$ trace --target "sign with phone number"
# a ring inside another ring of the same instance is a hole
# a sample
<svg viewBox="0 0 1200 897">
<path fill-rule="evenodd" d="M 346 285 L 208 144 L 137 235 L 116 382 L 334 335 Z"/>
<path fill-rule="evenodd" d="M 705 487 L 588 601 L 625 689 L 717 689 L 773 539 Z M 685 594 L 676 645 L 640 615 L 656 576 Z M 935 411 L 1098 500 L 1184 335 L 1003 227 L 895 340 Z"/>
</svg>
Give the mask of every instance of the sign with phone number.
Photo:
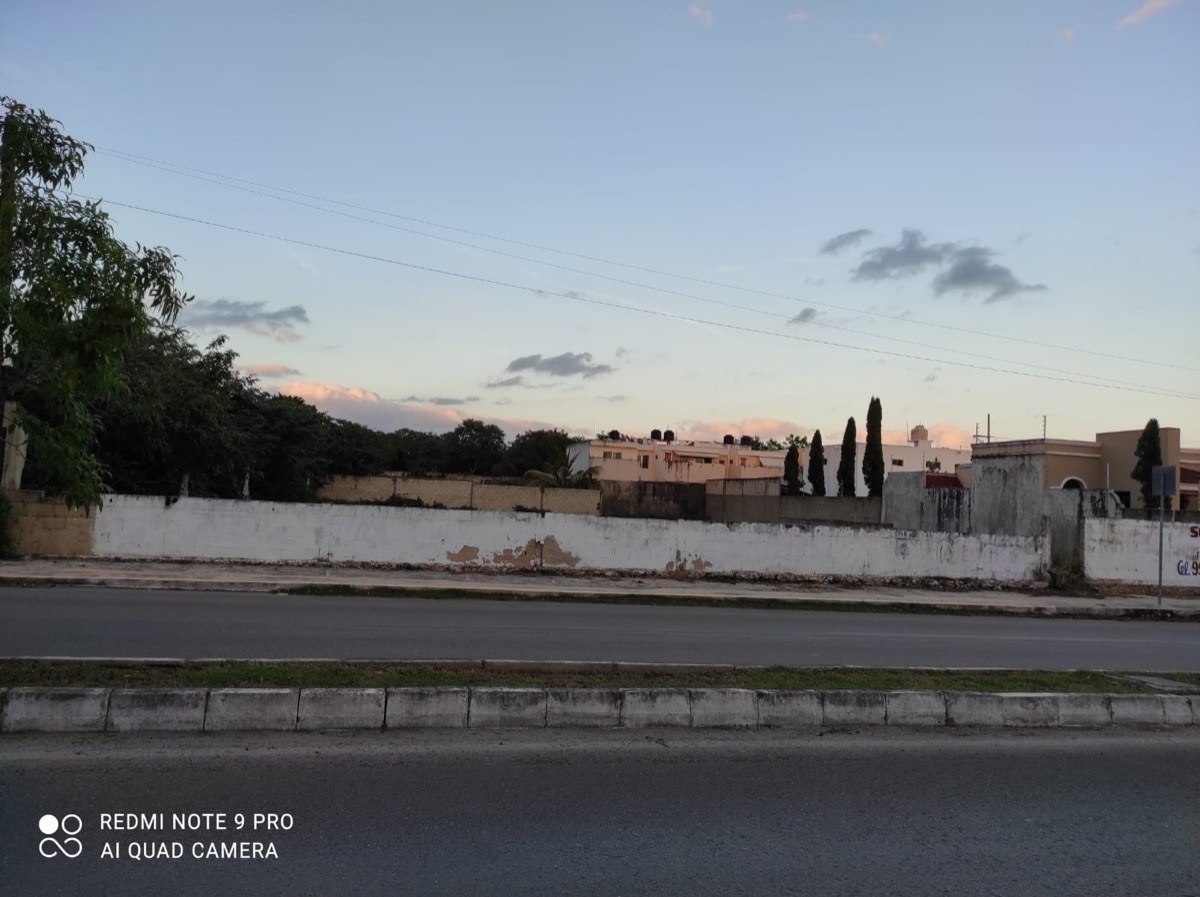
<svg viewBox="0 0 1200 897">
<path fill-rule="evenodd" d="M 1183 559 L 1178 562 L 1177 567 L 1178 574 L 1182 576 L 1200 576 L 1200 560 L 1191 560 Z"/>
</svg>

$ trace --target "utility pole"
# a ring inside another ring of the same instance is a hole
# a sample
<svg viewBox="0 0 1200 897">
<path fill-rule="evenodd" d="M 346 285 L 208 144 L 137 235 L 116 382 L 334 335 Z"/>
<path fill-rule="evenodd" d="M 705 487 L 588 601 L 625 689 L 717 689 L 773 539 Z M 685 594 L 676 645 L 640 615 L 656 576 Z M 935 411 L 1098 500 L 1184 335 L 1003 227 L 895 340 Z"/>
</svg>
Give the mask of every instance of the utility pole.
<svg viewBox="0 0 1200 897">
<path fill-rule="evenodd" d="M 1045 443 L 1047 436 L 1047 415 L 1042 415 L 1043 423 L 1043 432 L 1042 439 Z"/>
</svg>

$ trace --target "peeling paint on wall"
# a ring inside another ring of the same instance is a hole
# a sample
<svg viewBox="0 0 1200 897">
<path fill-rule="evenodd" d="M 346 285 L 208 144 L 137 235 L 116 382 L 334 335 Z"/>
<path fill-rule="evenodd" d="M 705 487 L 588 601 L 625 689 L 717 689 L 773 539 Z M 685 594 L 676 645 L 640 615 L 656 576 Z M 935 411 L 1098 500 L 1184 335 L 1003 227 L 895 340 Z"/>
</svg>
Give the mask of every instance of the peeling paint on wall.
<svg viewBox="0 0 1200 897">
<path fill-rule="evenodd" d="M 453 563 L 465 563 L 477 561 L 480 553 L 478 548 L 474 546 L 464 545 L 461 549 L 455 552 L 447 552 L 446 555 L 447 560 Z"/>
</svg>

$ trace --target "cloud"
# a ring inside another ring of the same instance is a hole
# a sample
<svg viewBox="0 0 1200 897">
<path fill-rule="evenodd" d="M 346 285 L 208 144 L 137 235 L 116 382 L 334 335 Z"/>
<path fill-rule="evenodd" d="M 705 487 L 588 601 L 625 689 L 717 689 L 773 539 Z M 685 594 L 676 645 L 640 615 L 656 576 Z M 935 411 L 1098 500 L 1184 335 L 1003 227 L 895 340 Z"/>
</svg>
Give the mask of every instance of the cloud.
<svg viewBox="0 0 1200 897">
<path fill-rule="evenodd" d="M 626 357 L 633 354 L 639 350 L 627 348 L 622 345 L 615 350 L 615 357 L 620 358 Z"/>
<path fill-rule="evenodd" d="M 515 387 L 524 385 L 524 378 L 520 376 L 514 376 L 509 378 L 489 380 L 483 387 L 487 389 L 494 389 Z"/>
<path fill-rule="evenodd" d="M 934 293 L 939 296 L 949 292 L 958 292 L 963 294 L 986 293 L 984 303 L 992 303 L 1024 292 L 1043 291 L 1048 288 L 1042 284 L 1025 284 L 1019 281 L 1008 267 L 992 262 L 996 252 L 982 247 L 968 247 L 954 252 L 949 268 L 939 274 L 933 282 Z"/>
<path fill-rule="evenodd" d="M 1075 29 L 1072 27 L 1062 29 L 1059 33 L 1061 38 L 1067 43 L 1073 42 L 1075 34 Z"/>
<path fill-rule="evenodd" d="M 800 313 L 788 321 L 789 324 L 804 324 L 809 323 L 815 320 L 819 314 L 816 309 L 809 307 L 803 309 Z"/>
<path fill-rule="evenodd" d="M 606 364 L 592 364 L 592 353 L 577 353 L 566 352 L 552 357 L 543 357 L 540 353 L 518 358 L 509 363 L 505 370 L 509 373 L 528 371 L 562 377 L 580 375 L 586 379 L 612 372 L 613 368 Z"/>
<path fill-rule="evenodd" d="M 690 420 L 681 421 L 677 428 L 680 439 L 687 441 L 706 441 L 721 442 L 725 434 L 731 434 L 737 437 L 744 435 L 756 436 L 764 440 L 774 438 L 780 440 L 793 433 L 799 436 L 810 435 L 812 430 L 792 421 L 769 418 L 751 418 L 738 421 L 722 421 L 706 422 Z"/>
<path fill-rule="evenodd" d="M 242 372 L 249 375 L 261 378 L 273 378 L 289 376 L 298 376 L 301 372 L 294 368 L 279 363 L 265 363 L 261 364 L 251 364 L 239 366 Z"/>
<path fill-rule="evenodd" d="M 1137 25 L 1161 13 L 1178 2 L 1178 0 L 1147 0 L 1144 4 L 1134 12 L 1124 18 L 1119 22 L 1117 28 L 1122 29 L 1131 25 Z"/>
<path fill-rule="evenodd" d="M 805 285 L 814 286 L 820 286 L 825 284 L 825 278 L 807 277 L 804 282 Z"/>
<path fill-rule="evenodd" d="M 385 399 L 374 391 L 331 384 L 304 382 L 295 382 L 279 386 L 278 394 L 298 396 L 334 417 L 349 420 L 387 432 L 402 428 L 407 428 L 438 433 L 451 431 L 469 416 L 500 426 L 510 437 L 529 429 L 549 429 L 555 426 L 548 422 L 516 418 L 482 417 L 443 407 L 417 405 Z"/>
<path fill-rule="evenodd" d="M 938 378 L 940 370 L 941 369 L 932 371 L 923 378 L 923 382 L 927 383 L 931 383 L 935 382 Z"/>
<path fill-rule="evenodd" d="M 624 395 L 615 395 L 611 396 L 603 396 L 601 400 L 611 403 L 619 403 L 627 401 L 628 397 Z"/>
<path fill-rule="evenodd" d="M 787 15 L 787 19 L 794 22 L 803 22 L 809 19 L 811 13 L 804 11 L 797 11 Z"/>
<path fill-rule="evenodd" d="M 835 255 L 842 250 L 858 243 L 872 234 L 871 230 L 863 228 L 843 233 L 835 236 L 826 241 L 819 249 L 819 254 Z"/>
<path fill-rule="evenodd" d="M 874 44 L 878 47 L 884 47 L 888 44 L 888 40 L 887 36 L 880 32 L 872 32 L 865 35 L 865 39 L 866 39 Z"/>
<path fill-rule="evenodd" d="M 400 401 L 407 402 L 425 403 L 437 406 L 452 406 L 478 402 L 480 397 L 476 396 L 469 396 L 464 398 L 448 397 L 430 397 L 426 398 L 410 395 Z"/>
<path fill-rule="evenodd" d="M 885 246 L 864 253 L 863 260 L 852 274 L 854 280 L 882 280 L 913 275 L 931 265 L 942 265 L 955 250 L 953 244 L 927 244 L 924 233 L 915 229 L 903 229 L 900 241 L 894 246 Z"/>
<path fill-rule="evenodd" d="M 238 328 L 260 335 L 268 336 L 282 342 L 294 342 L 301 339 L 300 333 L 295 329 L 295 325 L 306 325 L 310 323 L 305 307 L 298 305 L 289 306 L 275 311 L 267 311 L 265 302 L 247 302 L 236 300 L 219 299 L 196 301 L 188 305 L 180 317 L 181 324 L 186 327 L 207 330 Z"/>
<path fill-rule="evenodd" d="M 711 11 L 698 5 L 692 5 L 688 11 L 690 15 L 696 18 L 707 27 L 711 27 L 713 23 L 713 15 Z"/>
</svg>

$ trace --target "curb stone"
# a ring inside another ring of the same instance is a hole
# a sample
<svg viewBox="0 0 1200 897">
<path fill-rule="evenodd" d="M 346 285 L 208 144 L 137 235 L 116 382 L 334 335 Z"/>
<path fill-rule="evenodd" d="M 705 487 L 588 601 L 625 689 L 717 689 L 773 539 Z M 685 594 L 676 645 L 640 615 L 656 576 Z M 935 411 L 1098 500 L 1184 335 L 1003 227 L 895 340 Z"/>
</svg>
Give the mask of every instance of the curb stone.
<svg viewBox="0 0 1200 897">
<path fill-rule="evenodd" d="M 546 689 L 534 688 L 476 687 L 470 689 L 468 724 L 473 728 L 540 728 L 546 726 L 548 703 Z"/>
<path fill-rule="evenodd" d="M 0 689 L 0 732 L 305 731 L 331 729 L 671 727 L 694 728 L 815 728 L 835 726 L 978 726 L 1020 728 L 1134 726 L 1171 727 L 1200 725 L 1200 695 L 1051 693 L 1047 694 L 920 691 L 790 691 L 725 688 L 512 688 L 490 687 L 326 688 L 125 689 L 12 687 Z"/>
<path fill-rule="evenodd" d="M 204 731 L 295 731 L 297 724 L 300 689 L 296 688 L 224 688 L 210 690 L 207 710 L 204 723 Z"/>
<path fill-rule="evenodd" d="M 39 731 L 76 732 L 103 731 L 107 719 L 110 690 L 106 688 L 66 688 L 16 687 L 9 690 L 5 702 L 0 729 L 5 732 L 35 732 Z"/>
<path fill-rule="evenodd" d="M 109 699 L 106 732 L 160 731 L 203 731 L 209 691 L 205 689 L 145 688 L 112 689 Z"/>
<path fill-rule="evenodd" d="M 467 728 L 469 718 L 469 689 L 465 687 L 428 687 L 400 687 L 387 689 L 385 723 L 387 729 L 418 728 Z"/>
<path fill-rule="evenodd" d="M 385 721 L 385 688 L 306 688 L 301 690 L 298 704 L 297 729 L 307 731 L 338 729 L 382 729 Z"/>
</svg>

